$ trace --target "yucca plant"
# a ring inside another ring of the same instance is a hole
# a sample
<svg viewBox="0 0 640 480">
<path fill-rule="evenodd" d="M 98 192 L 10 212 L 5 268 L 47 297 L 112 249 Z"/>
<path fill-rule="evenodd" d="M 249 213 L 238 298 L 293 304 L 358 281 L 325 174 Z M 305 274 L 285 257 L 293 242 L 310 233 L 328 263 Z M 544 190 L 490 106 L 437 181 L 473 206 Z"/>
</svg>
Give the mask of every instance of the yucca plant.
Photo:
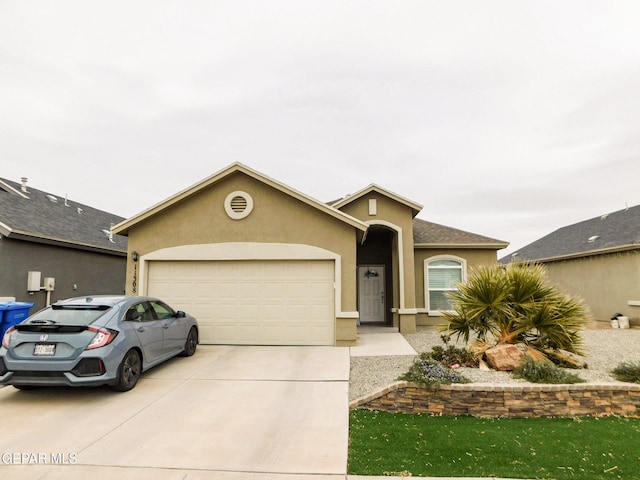
<svg viewBox="0 0 640 480">
<path fill-rule="evenodd" d="M 591 320 L 589 310 L 580 299 L 568 295 L 547 282 L 544 267 L 538 264 L 525 263 L 506 266 L 482 266 L 471 272 L 467 283 L 459 285 L 459 289 L 449 294 L 455 309 L 450 313 L 444 313 L 444 317 L 448 323 L 443 329 L 468 343 L 474 334 L 476 344 L 482 344 L 484 349 L 503 343 L 521 343 L 527 346 L 530 354 L 538 359 L 547 358 L 554 360 L 558 357 L 569 362 L 569 357 L 557 353 L 563 351 L 584 356 L 582 340 L 580 332 Z"/>
<path fill-rule="evenodd" d="M 511 373 L 516 378 L 522 378 L 532 383 L 553 384 L 567 384 L 584 383 L 585 380 L 574 374 L 567 372 L 561 368 L 546 360 L 539 361 L 527 355 L 522 364 Z"/>
<path fill-rule="evenodd" d="M 632 383 L 640 383 L 640 362 L 625 361 L 621 363 L 615 368 L 612 371 L 613 376 L 620 381 Z"/>
<path fill-rule="evenodd" d="M 470 380 L 458 372 L 444 365 L 440 362 L 430 357 L 427 353 L 423 353 L 416 358 L 408 371 L 397 379 L 416 383 L 427 386 L 436 387 L 440 385 L 444 385 L 454 383 L 470 383 Z"/>
</svg>

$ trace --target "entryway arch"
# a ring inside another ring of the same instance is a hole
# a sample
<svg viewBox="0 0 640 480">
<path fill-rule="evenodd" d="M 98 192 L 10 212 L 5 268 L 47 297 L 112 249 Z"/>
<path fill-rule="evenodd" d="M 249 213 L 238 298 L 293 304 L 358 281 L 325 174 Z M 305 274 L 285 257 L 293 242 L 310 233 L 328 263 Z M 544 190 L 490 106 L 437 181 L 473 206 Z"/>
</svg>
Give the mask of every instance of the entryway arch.
<svg viewBox="0 0 640 480">
<path fill-rule="evenodd" d="M 357 248 L 358 282 L 358 308 L 361 324 L 374 324 L 393 325 L 393 311 L 404 309 L 404 294 L 402 236 L 402 229 L 398 226 L 387 221 L 378 220 L 366 222 L 369 227 L 365 236 Z"/>
</svg>

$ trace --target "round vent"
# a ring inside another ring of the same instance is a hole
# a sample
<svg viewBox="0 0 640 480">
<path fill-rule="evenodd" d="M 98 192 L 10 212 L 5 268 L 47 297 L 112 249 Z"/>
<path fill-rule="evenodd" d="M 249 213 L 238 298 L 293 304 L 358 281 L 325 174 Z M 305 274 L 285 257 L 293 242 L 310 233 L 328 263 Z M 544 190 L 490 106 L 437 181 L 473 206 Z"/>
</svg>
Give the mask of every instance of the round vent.
<svg viewBox="0 0 640 480">
<path fill-rule="evenodd" d="M 233 219 L 236 220 L 242 219 L 248 216 L 251 212 L 253 208 L 253 199 L 248 193 L 241 191 L 236 191 L 229 194 L 226 198 L 224 204 L 225 210 L 228 216 Z"/>
<path fill-rule="evenodd" d="M 247 206 L 247 201 L 245 197 L 243 196 L 235 196 L 231 199 L 230 204 L 230 206 L 233 211 L 238 214 L 242 213 L 246 210 Z"/>
</svg>

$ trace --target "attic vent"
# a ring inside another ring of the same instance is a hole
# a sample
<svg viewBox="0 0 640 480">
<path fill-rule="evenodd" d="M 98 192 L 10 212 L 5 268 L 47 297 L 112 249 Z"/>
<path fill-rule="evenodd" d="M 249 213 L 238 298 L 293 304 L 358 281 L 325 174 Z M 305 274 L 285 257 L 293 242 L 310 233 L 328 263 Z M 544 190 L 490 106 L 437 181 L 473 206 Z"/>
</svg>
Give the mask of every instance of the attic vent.
<svg viewBox="0 0 640 480">
<path fill-rule="evenodd" d="M 594 243 L 599 237 L 598 235 L 594 235 L 594 236 L 589 237 L 588 240 L 589 243 Z"/>
<path fill-rule="evenodd" d="M 111 230 L 103 229 L 101 231 L 106 234 L 106 235 L 110 242 L 115 243 L 113 239 L 113 234 Z"/>
<path fill-rule="evenodd" d="M 48 194 L 46 196 L 51 202 L 56 203 L 58 202 L 58 198 L 52 195 Z"/>
<path fill-rule="evenodd" d="M 224 204 L 225 211 L 229 217 L 235 220 L 246 218 L 251 212 L 253 208 L 253 199 L 248 193 L 241 191 L 236 191 L 229 194 L 226 198 Z"/>
<path fill-rule="evenodd" d="M 243 213 L 246 210 L 247 206 L 247 201 L 245 197 L 240 196 L 236 196 L 231 199 L 230 204 L 231 209 L 236 213 L 241 214 L 239 213 Z"/>
</svg>

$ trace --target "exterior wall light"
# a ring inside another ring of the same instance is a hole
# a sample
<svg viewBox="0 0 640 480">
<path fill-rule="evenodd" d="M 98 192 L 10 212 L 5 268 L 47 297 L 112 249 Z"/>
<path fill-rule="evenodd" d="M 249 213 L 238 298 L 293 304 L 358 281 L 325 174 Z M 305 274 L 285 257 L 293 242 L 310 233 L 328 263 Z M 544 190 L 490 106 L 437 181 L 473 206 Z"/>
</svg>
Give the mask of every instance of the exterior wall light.
<svg viewBox="0 0 640 480">
<path fill-rule="evenodd" d="M 137 251 L 133 251 L 131 255 L 132 260 L 135 262 L 137 262 L 139 258 L 139 255 Z"/>
</svg>

